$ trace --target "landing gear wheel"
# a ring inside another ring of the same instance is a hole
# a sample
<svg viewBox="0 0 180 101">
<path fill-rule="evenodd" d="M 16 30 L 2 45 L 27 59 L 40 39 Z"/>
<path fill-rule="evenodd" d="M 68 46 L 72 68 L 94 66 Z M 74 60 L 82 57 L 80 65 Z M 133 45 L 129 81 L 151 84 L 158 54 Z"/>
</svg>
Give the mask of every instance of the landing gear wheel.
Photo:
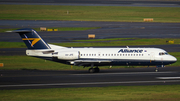
<svg viewBox="0 0 180 101">
<path fill-rule="evenodd" d="M 100 71 L 99 68 L 90 68 L 89 71 L 89 73 L 98 73 Z"/>
<path fill-rule="evenodd" d="M 157 69 L 156 67 L 155 72 L 158 72 L 158 68 Z"/>
<path fill-rule="evenodd" d="M 96 73 L 97 73 L 101 70 L 99 68 L 94 68 Z"/>
<path fill-rule="evenodd" d="M 89 71 L 89 73 L 94 73 L 95 71 L 95 69 L 94 68 L 90 68 Z"/>
</svg>

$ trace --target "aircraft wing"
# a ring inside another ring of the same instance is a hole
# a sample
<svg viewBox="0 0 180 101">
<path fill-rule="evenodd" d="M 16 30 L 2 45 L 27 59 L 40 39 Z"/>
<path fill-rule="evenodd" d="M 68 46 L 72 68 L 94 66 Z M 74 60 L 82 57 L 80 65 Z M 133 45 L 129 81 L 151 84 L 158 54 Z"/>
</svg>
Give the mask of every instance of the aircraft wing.
<svg viewBox="0 0 180 101">
<path fill-rule="evenodd" d="M 73 62 L 88 62 L 92 63 L 97 62 L 99 63 L 104 62 L 113 62 L 110 60 L 76 60 Z"/>
<path fill-rule="evenodd" d="M 90 66 L 92 64 L 100 64 L 109 63 L 113 61 L 111 60 L 77 60 L 73 61 L 74 65 L 79 66 Z"/>
</svg>

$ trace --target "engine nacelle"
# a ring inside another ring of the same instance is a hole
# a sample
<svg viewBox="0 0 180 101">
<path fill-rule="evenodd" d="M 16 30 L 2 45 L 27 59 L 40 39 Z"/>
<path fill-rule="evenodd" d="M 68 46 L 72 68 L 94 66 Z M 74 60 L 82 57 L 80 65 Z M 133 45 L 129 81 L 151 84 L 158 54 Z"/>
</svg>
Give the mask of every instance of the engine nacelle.
<svg viewBox="0 0 180 101">
<path fill-rule="evenodd" d="M 72 60 L 79 59 L 80 55 L 80 52 L 78 51 L 61 51 L 59 52 L 58 53 L 58 59 L 65 60 Z"/>
</svg>

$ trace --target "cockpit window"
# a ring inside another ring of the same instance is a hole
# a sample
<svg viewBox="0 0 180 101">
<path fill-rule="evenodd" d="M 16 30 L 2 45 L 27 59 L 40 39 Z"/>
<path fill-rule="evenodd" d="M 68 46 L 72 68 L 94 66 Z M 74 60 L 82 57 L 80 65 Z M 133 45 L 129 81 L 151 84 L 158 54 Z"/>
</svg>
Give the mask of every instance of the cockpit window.
<svg viewBox="0 0 180 101">
<path fill-rule="evenodd" d="M 159 55 L 168 55 L 168 53 L 166 52 L 160 52 Z"/>
</svg>

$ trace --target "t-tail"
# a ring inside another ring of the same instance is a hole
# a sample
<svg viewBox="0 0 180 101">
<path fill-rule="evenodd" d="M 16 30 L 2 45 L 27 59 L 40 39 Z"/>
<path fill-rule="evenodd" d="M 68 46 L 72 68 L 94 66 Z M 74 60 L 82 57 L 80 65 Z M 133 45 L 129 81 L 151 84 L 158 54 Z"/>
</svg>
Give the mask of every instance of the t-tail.
<svg viewBox="0 0 180 101">
<path fill-rule="evenodd" d="M 14 32 L 19 33 L 19 34 L 26 45 L 28 49 L 51 49 L 49 45 L 41 38 L 35 30 L 28 28 L 23 28 L 25 29 L 20 29 L 12 31 L 7 31 L 10 32 Z"/>
</svg>

